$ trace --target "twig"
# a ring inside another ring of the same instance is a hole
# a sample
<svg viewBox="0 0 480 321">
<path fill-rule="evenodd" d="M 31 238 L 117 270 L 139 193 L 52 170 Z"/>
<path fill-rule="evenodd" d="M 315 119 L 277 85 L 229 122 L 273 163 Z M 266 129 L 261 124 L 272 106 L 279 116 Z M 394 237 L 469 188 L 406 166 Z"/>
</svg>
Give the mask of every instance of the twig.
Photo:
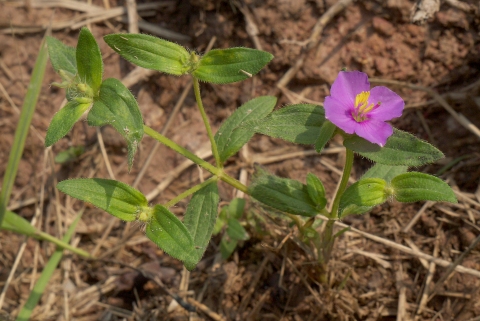
<svg viewBox="0 0 480 321">
<path fill-rule="evenodd" d="M 429 298 L 430 301 L 432 297 L 433 297 L 447 279 L 453 272 L 455 270 L 459 272 L 461 272 L 457 269 L 462 266 L 460 264 L 464 260 L 467 255 L 480 243 L 480 234 L 463 253 L 452 263 L 448 265 L 448 268 L 442 276 L 436 283 L 433 289 Z"/>
<path fill-rule="evenodd" d="M 396 243 L 390 240 L 379 237 L 366 232 L 362 231 L 350 226 L 339 221 L 335 221 L 335 225 L 339 226 L 343 228 L 349 228 L 349 230 L 365 237 L 374 241 L 378 242 L 395 249 L 428 261 L 433 262 L 438 265 L 444 267 L 451 267 L 454 263 L 438 258 L 434 257 L 425 253 L 413 250 L 405 246 Z M 468 268 L 467 268 L 458 264 L 453 267 L 455 271 L 475 276 L 480 278 L 480 271 Z M 475 242 L 480 241 L 480 235 Z"/>
<path fill-rule="evenodd" d="M 127 14 L 129 23 L 128 28 L 129 33 L 134 34 L 135 34 L 139 33 L 138 22 L 137 9 L 137 5 L 135 0 L 127 0 L 126 2 L 127 10 Z"/>
</svg>

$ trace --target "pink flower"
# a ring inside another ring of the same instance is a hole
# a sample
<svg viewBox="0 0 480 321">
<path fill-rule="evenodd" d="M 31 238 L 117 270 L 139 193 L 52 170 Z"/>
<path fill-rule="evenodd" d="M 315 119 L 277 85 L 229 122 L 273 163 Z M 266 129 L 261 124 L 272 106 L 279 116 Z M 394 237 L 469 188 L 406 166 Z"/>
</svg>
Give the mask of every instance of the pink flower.
<svg viewBox="0 0 480 321">
<path fill-rule="evenodd" d="M 404 101 L 400 96 L 384 86 L 378 86 L 371 89 L 368 77 L 365 73 L 357 71 L 346 72 L 342 71 L 332 85 L 331 90 L 331 95 L 326 97 L 324 103 L 325 115 L 328 120 L 348 134 L 355 134 L 373 143 L 383 147 L 388 139 L 393 133 L 393 128 L 386 121 L 401 116 L 404 106 Z"/>
</svg>

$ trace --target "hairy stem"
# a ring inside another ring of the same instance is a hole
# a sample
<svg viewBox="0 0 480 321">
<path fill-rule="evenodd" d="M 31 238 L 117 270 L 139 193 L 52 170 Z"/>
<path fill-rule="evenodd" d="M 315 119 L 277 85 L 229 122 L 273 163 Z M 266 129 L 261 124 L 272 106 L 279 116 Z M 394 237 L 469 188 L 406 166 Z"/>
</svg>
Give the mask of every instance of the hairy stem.
<svg viewBox="0 0 480 321">
<path fill-rule="evenodd" d="M 218 169 L 223 167 L 218 151 L 217 145 L 215 141 L 213 133 L 207 116 L 201 98 L 199 82 L 197 78 L 192 76 L 193 78 L 193 84 L 196 101 L 204 123 L 211 145 L 212 151 L 212 155 L 213 153 Z"/>
<path fill-rule="evenodd" d="M 244 192 L 248 194 L 248 188 L 240 182 L 234 178 L 230 176 L 224 172 L 223 168 L 218 168 L 207 162 L 186 149 L 180 146 L 163 135 L 162 135 L 151 128 L 145 125 L 143 127 L 145 135 L 148 135 L 161 143 L 189 159 L 200 166 L 219 178 L 221 180 L 227 183 L 235 188 Z"/>
<path fill-rule="evenodd" d="M 196 185 L 184 192 L 180 194 L 165 204 L 163 205 L 167 208 L 174 206 L 177 203 L 183 199 L 193 194 L 201 189 L 206 186 L 214 182 L 218 181 L 218 177 L 214 176 L 207 180 L 202 183 Z"/>
<path fill-rule="evenodd" d="M 346 155 L 345 164 L 341 181 L 333 203 L 331 212 L 330 213 L 329 218 L 337 218 L 338 216 L 338 212 L 340 200 L 347 186 L 351 171 L 353 165 L 353 161 L 354 157 L 353 151 L 347 148 L 346 151 Z"/>
</svg>

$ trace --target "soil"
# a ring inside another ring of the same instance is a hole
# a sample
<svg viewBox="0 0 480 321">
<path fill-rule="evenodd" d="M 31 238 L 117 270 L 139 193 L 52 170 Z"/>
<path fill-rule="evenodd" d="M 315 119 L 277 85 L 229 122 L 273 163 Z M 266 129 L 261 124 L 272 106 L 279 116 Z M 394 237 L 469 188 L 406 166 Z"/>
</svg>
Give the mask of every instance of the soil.
<svg viewBox="0 0 480 321">
<path fill-rule="evenodd" d="M 187 0 L 174 2 L 144 17 L 145 21 L 190 37 L 189 41 L 173 40 L 201 53 L 215 36 L 214 48 L 255 47 L 248 15 L 257 29 L 260 47 L 276 56 L 257 76 L 240 83 L 225 85 L 202 84 L 202 97 L 214 130 L 237 108 L 249 99 L 274 92 L 279 98 L 278 107 L 304 101 L 322 103 L 339 71 L 344 68 L 366 72 L 371 77 L 407 83 L 388 86 L 403 96 L 407 107 L 402 117 L 393 121 L 393 125 L 432 143 L 447 156 L 440 162 L 418 169 L 445 178 L 458 191 L 459 205 L 439 204 L 427 206 L 412 228 L 404 230 L 425 204 L 387 203 L 362 216 L 350 217 L 343 222 L 365 232 L 450 262 L 456 261 L 480 233 L 480 191 L 480 139 L 460 123 L 432 96 L 418 86 L 427 87 L 442 95 L 450 106 L 480 128 L 480 19 L 477 1 L 443 1 L 439 11 L 421 25 L 410 23 L 413 0 L 367 0 L 353 2 L 327 23 L 316 45 L 307 51 L 306 44 L 317 21 L 337 0 L 247 0 L 241 1 Z M 219 254 L 220 236 L 215 236 L 199 266 L 188 275 L 179 262 L 166 255 L 145 237 L 142 226 L 113 219 L 106 213 L 87 205 L 73 241 L 75 245 L 99 257 L 100 261 L 89 261 L 66 252 L 30 320 L 279 320 L 477 320 L 480 315 L 480 279 L 468 273 L 454 271 L 426 303 L 420 303 L 426 288 L 431 290 L 447 269 L 350 230 L 338 239 L 330 266 L 330 285 L 319 284 L 312 250 L 299 239 L 298 232 L 287 218 L 250 201 L 243 220 L 251 239 L 241 243 L 229 260 L 222 260 Z M 50 149 L 45 149 L 42 141 L 49 123 L 65 97 L 64 90 L 49 85 L 59 79 L 49 63 L 32 125 L 19 168 L 10 205 L 15 212 L 30 220 L 37 214 L 36 227 L 60 239 L 83 204 L 65 197 L 54 188 L 56 182 L 73 177 L 110 177 L 100 150 L 95 129 L 79 121 L 68 135 Z M 0 97 L 0 179 L 4 175 L 18 120 L 17 106 L 21 107 L 45 29 L 50 23 L 72 21 L 82 13 L 74 9 L 40 7 L 37 1 L 11 2 L 0 4 L 0 83 L 4 89 Z M 237 178 L 242 169 L 250 175 L 253 171 L 253 157 L 286 156 L 286 159 L 263 164 L 272 173 L 304 182 L 309 171 L 323 179 L 329 197 L 334 193 L 338 180 L 344 157 L 342 152 L 287 157 L 292 153 L 312 150 L 312 146 L 299 146 L 257 134 L 242 153 L 229 161 L 226 171 Z M 138 100 L 146 124 L 161 131 L 188 81 L 187 77 L 175 77 L 154 73 L 130 86 Z M 13 320 L 54 249 L 52 244 L 29 239 L 8 287 L 0 313 L 0 319 Z M 126 165 L 126 146 L 119 135 L 109 128 L 102 128 L 102 135 L 115 178 L 132 185 L 155 143 L 148 136 L 142 142 L 130 173 Z M 166 135 L 193 152 L 198 152 L 208 140 L 191 91 Z M 100 45 L 105 65 L 104 77 L 124 78 L 134 67 L 115 54 L 102 39 L 103 35 L 128 30 L 127 24 L 111 18 L 88 25 Z M 147 195 L 185 160 L 164 146 L 160 146 L 137 188 Z M 0 237 L 0 285 L 5 285 L 24 238 L 13 233 L 1 232 Z M 165 203 L 203 178 L 197 168 L 190 167 L 152 200 L 152 204 Z M 51 158 L 71 146 L 85 146 L 85 152 L 74 162 L 56 165 Z M 277 82 L 303 54 L 306 61 L 284 89 L 274 91 Z M 76 43 L 79 30 L 66 26 L 53 31 L 53 35 L 73 47 Z M 461 265 L 480 272 L 480 249 L 478 245 L 463 258 Z M 352 176 L 357 179 L 372 164 L 359 157 Z M 222 204 L 226 204 L 237 194 L 223 183 L 220 190 Z M 125 6 L 121 0 L 94 1 L 94 6 Z M 188 202 L 184 201 L 172 210 L 181 217 Z M 165 290 L 181 296 L 188 304 L 181 306 Z M 148 272 L 146 277 L 129 265 Z M 341 142 L 335 141 L 328 147 L 335 147 Z"/>
</svg>

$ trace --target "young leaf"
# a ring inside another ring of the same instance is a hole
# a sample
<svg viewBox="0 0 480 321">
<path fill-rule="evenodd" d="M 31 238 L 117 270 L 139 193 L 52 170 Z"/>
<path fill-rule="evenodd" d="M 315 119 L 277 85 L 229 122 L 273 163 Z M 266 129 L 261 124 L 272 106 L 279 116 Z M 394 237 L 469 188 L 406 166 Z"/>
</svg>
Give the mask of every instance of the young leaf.
<svg viewBox="0 0 480 321">
<path fill-rule="evenodd" d="M 311 173 L 307 173 L 307 191 L 310 198 L 316 205 L 317 203 L 317 209 L 319 210 L 323 209 L 326 205 L 325 189 L 322 183 L 318 177 Z"/>
<path fill-rule="evenodd" d="M 231 48 L 227 49 L 215 49 L 210 51 L 201 57 L 197 67 L 192 74 L 200 80 L 211 83 L 220 84 L 232 83 L 244 80 L 251 77 L 256 74 L 269 62 L 273 59 L 273 55 L 267 52 L 248 48 Z"/>
<path fill-rule="evenodd" d="M 238 241 L 233 239 L 230 239 L 228 235 L 224 234 L 220 243 L 220 252 L 223 259 L 226 260 L 234 251 L 238 243 Z"/>
<path fill-rule="evenodd" d="M 50 60 L 55 71 L 58 73 L 62 70 L 66 71 L 74 76 L 77 72 L 76 53 L 76 48 L 65 45 L 61 41 L 47 35 L 46 39 Z"/>
<path fill-rule="evenodd" d="M 239 219 L 241 218 L 243 214 L 246 201 L 242 198 L 234 198 L 230 203 L 228 207 L 228 214 L 230 218 Z"/>
<path fill-rule="evenodd" d="M 239 241 L 242 240 L 248 240 L 249 236 L 247 232 L 237 219 L 230 219 L 228 220 L 227 235 L 228 235 L 230 239 Z"/>
<path fill-rule="evenodd" d="M 37 231 L 35 227 L 31 225 L 29 221 L 22 217 L 17 214 L 7 210 L 5 214 L 4 218 L 1 224 L 1 229 L 10 231 L 28 236 L 34 236 Z"/>
<path fill-rule="evenodd" d="M 341 198 L 339 208 L 339 219 L 351 214 L 361 214 L 367 211 L 377 205 L 384 203 L 387 199 L 389 195 L 386 191 L 386 184 L 385 180 L 377 178 L 369 178 L 365 179 L 361 179 L 347 188 Z"/>
<path fill-rule="evenodd" d="M 450 186 L 439 178 L 427 174 L 416 172 L 411 172 L 399 175 L 392 179 L 391 184 L 393 188 L 393 195 L 395 199 L 401 202 L 414 202 L 423 200 L 451 202 L 452 203 L 457 203 L 457 200 L 453 191 Z"/>
<path fill-rule="evenodd" d="M 94 178 L 90 179 L 75 179 L 65 180 L 57 184 L 57 188 L 64 193 L 93 205 L 125 221 L 134 221 L 140 213 L 144 211 L 148 206 L 148 202 L 142 193 L 126 184 L 113 180 Z"/>
<path fill-rule="evenodd" d="M 242 126 L 251 121 L 263 119 L 272 111 L 277 101 L 276 97 L 270 96 L 262 96 L 251 100 L 239 107 L 221 126 L 215 136 L 215 138 L 220 156 L 221 161 L 223 162 L 231 156 L 238 152 L 238 150 L 252 138 L 254 134 L 250 129 Z"/>
<path fill-rule="evenodd" d="M 83 27 L 80 32 L 76 52 L 76 58 L 78 73 L 81 82 L 85 82 L 92 89 L 95 96 L 102 83 L 103 67 L 103 63 L 101 53 L 97 43 L 94 37 L 87 27 Z"/>
<path fill-rule="evenodd" d="M 177 217 L 166 208 L 160 205 L 155 205 L 153 215 L 151 221 L 147 224 L 146 231 L 146 236 L 167 254 L 179 260 L 183 261 L 187 269 L 192 270 L 198 261 L 192 238 L 187 229 Z"/>
<path fill-rule="evenodd" d="M 155 70 L 174 75 L 182 75 L 188 72 L 191 67 L 189 65 L 190 55 L 185 48 L 177 44 L 152 36 L 141 34 L 111 34 L 104 36 L 105 42 L 115 51 L 128 61 L 134 64 L 144 68 Z"/>
<path fill-rule="evenodd" d="M 380 178 L 386 181 L 386 182 L 390 182 L 394 177 L 407 172 L 408 168 L 407 166 L 394 166 L 381 164 L 377 163 L 366 172 L 361 178 L 361 179 L 372 178 Z"/>
<path fill-rule="evenodd" d="M 85 150 L 84 146 L 71 146 L 66 150 L 59 152 L 55 157 L 55 163 L 60 164 L 64 164 L 77 160 L 79 156 L 83 154 Z"/>
<path fill-rule="evenodd" d="M 315 143 L 315 149 L 319 154 L 325 146 L 327 142 L 331 139 L 337 127 L 332 123 L 330 121 L 326 120 L 327 121 L 324 121 L 322 126 L 321 126 L 319 135 Z"/>
<path fill-rule="evenodd" d="M 371 143 L 360 137 L 355 135 L 349 137 L 344 140 L 344 146 L 365 157 L 375 162 L 387 165 L 419 166 L 433 162 L 444 157 L 443 153 L 433 146 L 425 141 L 421 140 L 410 134 L 396 129 L 394 129 L 393 135 L 389 137 L 385 146 L 381 148 L 379 145 Z"/>
<path fill-rule="evenodd" d="M 134 97 L 128 89 L 118 80 L 113 78 L 109 78 L 102 83 L 98 100 L 96 100 L 88 115 L 87 119 L 89 126 L 101 126 L 109 124 L 113 126 L 127 141 L 128 153 L 128 161 L 129 169 L 131 169 L 135 152 L 143 136 L 143 119 L 137 103 Z"/>
<path fill-rule="evenodd" d="M 310 104 L 300 104 L 296 105 L 290 105 L 275 111 L 261 121 L 250 123 L 245 127 L 252 131 L 273 137 L 283 139 L 287 141 L 299 144 L 314 144 L 319 136 L 321 127 L 325 120 L 324 110 L 321 106 Z"/>
<path fill-rule="evenodd" d="M 249 191 L 250 195 L 259 201 L 275 209 L 288 213 L 306 216 L 313 216 L 317 214 L 316 204 L 311 200 L 306 186 L 295 180 L 283 178 L 268 174 L 262 170 L 257 168 L 257 172 L 252 183 L 249 187 Z"/>
<path fill-rule="evenodd" d="M 79 120 L 86 110 L 90 107 L 91 103 L 81 104 L 74 100 L 69 102 L 61 109 L 55 114 L 47 130 L 45 141 L 45 146 L 48 147 L 53 145 L 67 134 L 71 129 L 75 123 Z"/>
<path fill-rule="evenodd" d="M 194 193 L 192 198 L 187 208 L 184 219 L 184 224 L 192 237 L 196 255 L 196 262 L 190 262 L 196 264 L 201 258 L 207 247 L 212 235 L 214 226 L 217 218 L 219 198 L 218 189 L 216 182 L 213 182 Z"/>
</svg>

